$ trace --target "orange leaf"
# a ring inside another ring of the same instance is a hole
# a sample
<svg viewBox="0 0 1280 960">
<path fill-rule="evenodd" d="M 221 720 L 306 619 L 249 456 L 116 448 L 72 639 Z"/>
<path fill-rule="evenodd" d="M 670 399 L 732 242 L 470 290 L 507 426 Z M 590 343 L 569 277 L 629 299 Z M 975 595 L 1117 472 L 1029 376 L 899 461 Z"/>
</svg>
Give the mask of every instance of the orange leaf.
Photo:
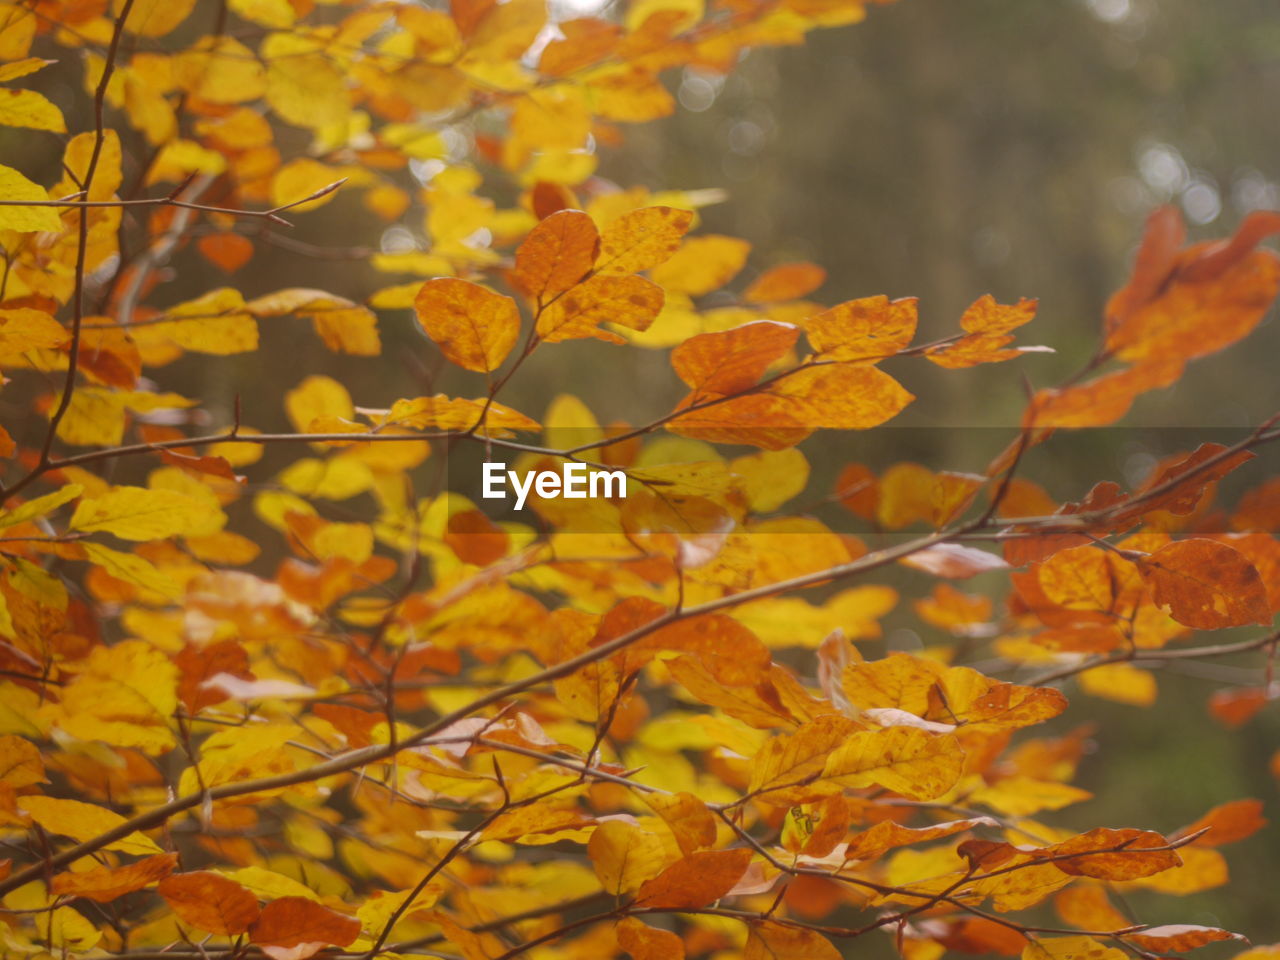
<svg viewBox="0 0 1280 960">
<path fill-rule="evenodd" d="M 1186 237 L 1185 224 L 1177 207 L 1163 206 L 1152 212 L 1147 219 L 1144 235 L 1135 260 L 1132 276 L 1127 286 L 1113 295 L 1106 308 L 1108 329 L 1112 329 L 1141 306 L 1155 297 L 1175 267 L 1179 250 Z"/>
<path fill-rule="evenodd" d="M 1058 914 L 1066 923 L 1084 930 L 1107 931 L 1127 928 L 1131 922 L 1111 904 L 1104 889 L 1096 885 L 1083 886 L 1076 884 L 1059 893 L 1054 900 L 1054 907 Z"/>
<path fill-rule="evenodd" d="M 249 890 L 237 883 L 211 871 L 196 871 L 170 876 L 161 881 L 157 890 L 181 921 L 206 932 L 224 935 L 233 935 L 245 932 L 260 917 L 257 899 Z"/>
<path fill-rule="evenodd" d="M 256 678 L 249 668 L 248 655 L 237 640 L 225 639 L 201 648 L 190 643 L 173 658 L 180 671 L 178 696 L 191 714 L 197 713 L 206 706 L 222 702 L 227 699 L 226 692 L 219 687 L 209 685 L 205 682 L 222 672 L 250 682 Z"/>
<path fill-rule="evenodd" d="M 766 920 L 750 923 L 747 942 L 741 955 L 743 960 L 840 960 L 842 955 L 823 935 L 811 929 Z"/>
<path fill-rule="evenodd" d="M 600 238 L 594 223 L 587 214 L 574 210 L 561 210 L 543 219 L 528 235 L 516 252 L 515 266 L 510 275 L 511 284 L 522 293 L 541 304 L 562 293 L 582 280 L 591 269 L 599 250 Z"/>
<path fill-rule="evenodd" d="M 633 917 L 626 917 L 618 922 L 615 931 L 619 947 L 636 960 L 683 960 L 685 953 L 683 941 L 675 933 L 650 927 Z"/>
<path fill-rule="evenodd" d="M 520 316 L 514 300 L 494 293 L 474 283 L 454 278 L 438 278 L 425 282 L 415 298 L 415 308 L 419 321 L 430 338 L 437 343 L 450 361 L 466 369 L 478 372 L 489 372 L 498 368 L 509 353 L 519 334 Z"/>
<path fill-rule="evenodd" d="M 795 326 L 769 321 L 757 321 L 722 332 L 702 334 L 692 337 L 673 350 L 671 361 L 677 375 L 694 390 L 704 393 L 733 394 L 753 386 L 771 364 L 783 357 L 795 343 L 799 331 Z"/>
<path fill-rule="evenodd" d="M 998 827 L 998 821 L 987 817 L 976 817 L 951 821 L 920 828 L 909 828 L 892 821 L 884 821 L 852 837 L 849 841 L 843 855 L 848 860 L 875 860 L 888 850 L 898 847 L 948 836 L 981 826 Z"/>
<path fill-rule="evenodd" d="M 285 896 L 268 903 L 249 929 L 251 942 L 263 945 L 293 947 L 305 944 L 348 946 L 359 936 L 361 926 L 359 921 L 336 912 L 306 897 Z"/>
<path fill-rule="evenodd" d="M 159 451 L 161 460 L 167 463 L 181 468 L 191 473 L 209 475 L 239 483 L 247 482 L 245 477 L 235 474 L 228 461 L 222 457 L 209 455 L 199 456 L 190 456 L 176 453 L 170 450 L 163 449 Z"/>
<path fill-rule="evenodd" d="M 673 794 L 646 794 L 645 801 L 663 820 L 671 830 L 683 854 L 688 855 L 700 849 L 712 846 L 716 840 L 716 819 L 704 802 L 692 794 L 684 792 Z"/>
<path fill-rule="evenodd" d="M 202 237 L 196 242 L 201 255 L 227 273 L 234 273 L 246 264 L 252 258 L 254 250 L 252 242 L 246 237 L 236 233 L 219 233 Z"/>
<path fill-rule="evenodd" d="M 55 895 L 81 896 L 104 904 L 125 894 L 141 889 L 169 876 L 177 862 L 177 854 L 167 853 L 149 857 L 118 868 L 98 867 L 87 871 L 61 874 L 53 878 L 50 891 Z"/>
<path fill-rule="evenodd" d="M 1037 858 L 1052 857 L 1055 866 L 1066 874 L 1112 881 L 1123 881 L 1143 878 L 1180 866 L 1182 862 L 1175 850 L 1150 848 L 1167 848 L 1169 841 L 1159 833 L 1134 829 L 1097 828 L 1062 842 L 1042 848 L 1034 854 Z M 1080 856 L 1063 857 L 1078 852 Z"/>
<path fill-rule="evenodd" d="M 538 337 L 547 342 L 559 342 L 571 339 L 592 337 L 615 343 L 623 343 L 623 338 L 613 333 L 601 330 L 600 325 L 607 322 L 642 331 L 648 328 L 661 311 L 664 301 L 664 292 L 660 286 L 640 276 L 613 276 L 601 275 L 592 277 L 564 293 L 540 312 L 536 326 Z"/>
<path fill-rule="evenodd" d="M 505 556 L 509 545 L 509 537 L 507 533 L 493 524 L 485 514 L 476 510 L 466 510 L 449 516 L 443 540 L 463 562 L 486 566 Z"/>
<path fill-rule="evenodd" d="M 780 265 L 765 271 L 744 291 L 743 298 L 746 303 L 770 303 L 796 299 L 812 292 L 825 282 L 826 270 L 807 261 Z"/>
<path fill-rule="evenodd" d="M 750 850 L 738 849 L 726 851 L 701 851 L 690 854 L 666 868 L 661 874 L 645 882 L 637 892 L 636 905 L 654 908 L 698 908 L 714 902 L 727 894 L 743 875 L 752 857 Z"/>
<path fill-rule="evenodd" d="M 1174 924 L 1147 928 L 1138 933 L 1128 935 L 1126 939 L 1144 950 L 1163 952 L 1181 952 L 1193 949 L 1215 942 L 1227 940 L 1247 940 L 1243 936 L 1220 928 L 1186 924 Z"/>
<path fill-rule="evenodd" d="M 1169 543 L 1144 559 L 1139 566 L 1154 588 L 1155 603 L 1169 610 L 1170 616 L 1180 623 L 1199 629 L 1215 629 L 1254 623 L 1269 624 L 1272 619 L 1265 586 L 1255 567 L 1238 551 L 1227 545 L 1207 539 L 1196 538 Z"/>
<path fill-rule="evenodd" d="M 600 252 L 595 271 L 604 274 L 629 274 L 649 269 L 666 261 L 677 250 L 681 239 L 691 226 L 694 215 L 689 211 L 663 206 L 640 208 L 626 214 L 606 227 L 600 237 Z"/>
<path fill-rule="evenodd" d="M 887 296 L 879 295 L 845 302 L 805 320 L 803 325 L 807 336 L 814 349 L 826 359 L 841 360 L 869 360 L 889 357 L 909 346 L 915 334 L 917 323 L 917 298 L 907 298 L 890 301 Z"/>
<path fill-rule="evenodd" d="M 1245 839 L 1269 823 L 1262 815 L 1262 802 L 1255 799 L 1241 799 L 1216 806 L 1194 822 L 1176 832 L 1175 838 L 1197 833 L 1208 826 L 1208 832 L 1190 842 L 1194 846 L 1215 847 Z"/>
<path fill-rule="evenodd" d="M 984 295 L 967 309 L 961 319 L 961 327 L 969 333 L 956 342 L 932 348 L 926 354 L 929 359 L 940 366 L 952 369 L 966 368 L 981 364 L 1001 362 L 1030 351 L 1044 352 L 1049 348 L 1036 348 L 1032 347 L 1004 349 L 1014 338 L 1011 331 L 1033 319 L 1038 301 L 1022 297 L 1017 304 L 1003 305 L 998 303 L 989 295 Z"/>
</svg>

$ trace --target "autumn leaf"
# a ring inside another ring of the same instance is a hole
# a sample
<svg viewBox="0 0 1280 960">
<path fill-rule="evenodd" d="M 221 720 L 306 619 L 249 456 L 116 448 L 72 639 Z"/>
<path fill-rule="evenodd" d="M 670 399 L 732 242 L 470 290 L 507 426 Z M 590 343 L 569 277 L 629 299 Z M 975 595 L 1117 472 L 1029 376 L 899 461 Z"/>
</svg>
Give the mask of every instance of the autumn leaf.
<svg viewBox="0 0 1280 960">
<path fill-rule="evenodd" d="M 661 206 L 641 208 L 626 214 L 607 226 L 600 235 L 599 255 L 595 268 L 599 274 L 630 274 L 650 269 L 663 263 L 674 254 L 683 236 L 692 225 L 693 215 L 690 211 Z"/>
<path fill-rule="evenodd" d="M 702 907 L 726 895 L 743 875 L 752 856 L 749 850 L 739 849 L 724 851 L 700 851 L 687 855 L 641 885 L 636 895 L 635 905 L 651 908 L 675 909 Z"/>
<path fill-rule="evenodd" d="M 168 490 L 150 490 L 137 487 L 122 486 L 113 488 L 99 497 L 83 497 L 77 505 L 68 528 L 88 533 L 105 532 L 127 540 L 140 541 L 161 539 L 185 533 L 195 528 L 202 521 L 200 501 L 179 492 Z"/>
<path fill-rule="evenodd" d="M 0 229 L 12 230 L 20 232 L 49 231 L 56 232 L 60 230 L 62 223 L 55 209 L 49 206 L 25 206 L 20 204 L 32 202 L 43 204 L 48 202 L 49 198 L 46 191 L 12 168 L 0 164 L 0 199 L 15 204 L 0 207 Z"/>
<path fill-rule="evenodd" d="M 517 251 L 515 267 L 511 274 L 511 282 L 521 293 L 540 304 L 550 301 L 580 282 L 592 268 L 600 247 L 599 233 L 590 217 L 577 210 L 561 210 L 543 219 L 528 235 Z"/>
<path fill-rule="evenodd" d="M 634 917 L 623 917 L 614 928 L 618 944 L 633 960 L 683 960 L 685 953 L 683 941 L 674 933 L 648 926 Z"/>
<path fill-rule="evenodd" d="M 246 932 L 259 917 L 258 899 L 243 886 L 212 871 L 195 871 L 171 876 L 162 881 L 156 889 L 182 921 L 198 929 L 215 934 L 234 935 Z"/>
<path fill-rule="evenodd" d="M 620 821 L 605 821 L 592 832 L 587 851 L 597 876 L 606 892 L 616 895 L 632 892 L 660 871 L 667 857 L 660 839 L 637 826 Z"/>
<path fill-rule="evenodd" d="M 958 740 L 950 734 L 933 734 L 914 727 L 895 726 L 886 729 L 854 733 L 828 755 L 821 776 L 850 787 L 863 787 L 876 784 L 914 800 L 930 800 L 942 795 L 953 786 L 960 777 L 964 755 Z"/>
<path fill-rule="evenodd" d="M 826 272 L 823 268 L 811 263 L 791 263 L 777 266 L 762 273 L 744 292 L 743 299 L 749 303 L 768 303 L 795 299 L 811 293 L 825 282 Z"/>
<path fill-rule="evenodd" d="M 126 822 L 124 817 L 105 808 L 78 800 L 33 795 L 20 797 L 17 802 L 18 811 L 51 833 L 66 836 L 78 841 L 88 841 L 117 828 Z M 164 851 L 141 832 L 134 831 L 105 845 L 104 849 L 136 854 L 159 854 Z"/>
<path fill-rule="evenodd" d="M 443 278 L 425 282 L 415 298 L 414 307 L 422 327 L 450 361 L 466 369 L 479 372 L 491 372 L 502 364 L 514 344 L 519 332 L 520 322 L 518 310 L 513 300 L 493 293 L 476 284 L 452 278 Z"/>
<path fill-rule="evenodd" d="M 97 867 L 82 872 L 64 873 L 54 877 L 50 889 L 56 895 L 66 895 L 85 898 L 101 903 L 108 903 L 123 895 L 142 889 L 162 880 L 170 875 L 177 863 L 177 854 L 170 853 L 152 856 L 121 867 Z"/>
<path fill-rule="evenodd" d="M 749 925 L 747 943 L 742 954 L 743 960 L 839 960 L 841 954 L 830 941 L 817 931 L 774 921 L 766 920 Z"/>
<path fill-rule="evenodd" d="M 1155 602 L 1169 610 L 1171 616 L 1179 622 L 1200 629 L 1212 629 L 1256 623 L 1269 624 L 1272 618 L 1265 587 L 1257 571 L 1241 553 L 1224 544 L 1201 538 L 1171 542 L 1143 559 L 1140 568 L 1153 587 Z"/>
<path fill-rule="evenodd" d="M 269 902 L 248 928 L 251 942 L 268 947 L 296 947 L 307 944 L 347 946 L 355 940 L 360 932 L 360 924 L 358 920 L 340 914 L 306 897 L 286 896 Z"/>
<path fill-rule="evenodd" d="M 1243 936 L 1220 928 L 1186 924 L 1176 924 L 1150 927 L 1130 935 L 1126 938 L 1144 950 L 1166 952 L 1181 952 L 1193 949 L 1215 942 L 1230 940 L 1247 940 Z"/>
</svg>

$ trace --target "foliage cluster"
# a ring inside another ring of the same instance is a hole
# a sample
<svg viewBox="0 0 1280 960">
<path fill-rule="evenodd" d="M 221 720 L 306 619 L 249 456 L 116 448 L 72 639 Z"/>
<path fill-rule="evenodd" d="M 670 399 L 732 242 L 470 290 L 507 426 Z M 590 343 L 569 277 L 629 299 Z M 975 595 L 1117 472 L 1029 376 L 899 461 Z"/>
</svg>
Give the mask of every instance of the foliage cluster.
<svg viewBox="0 0 1280 960">
<path fill-rule="evenodd" d="M 1262 828 L 1261 803 L 1232 798 L 1172 835 L 1134 827 L 1058 828 L 1051 814 L 1090 797 L 1071 783 L 1089 742 L 1087 726 L 1020 733 L 1072 712 L 1061 689 L 1150 706 L 1162 663 L 1243 653 L 1267 660 L 1260 684 L 1214 696 L 1214 713 L 1241 724 L 1269 700 L 1280 596 L 1280 481 L 1261 477 L 1236 504 L 1218 505 L 1217 484 L 1280 434 L 1273 420 L 1232 446 L 1208 442 L 1161 463 L 1132 491 L 1106 479 L 1062 504 L 1022 470 L 1027 452 L 1059 431 L 1115 424 L 1141 394 L 1174 384 L 1187 364 L 1242 340 L 1262 319 L 1280 289 L 1280 258 L 1259 246 L 1280 216 L 1257 212 L 1227 241 L 1188 245 L 1176 211 L 1153 213 L 1129 282 L 1107 305 L 1097 353 L 1073 379 L 1031 392 L 1006 450 L 978 475 L 903 462 L 880 473 L 848 463 L 830 497 L 880 531 L 871 541 L 830 529 L 796 503 L 809 485 L 803 442 L 818 430 L 871 430 L 914 400 L 885 365 L 923 364 L 944 377 L 1042 349 L 1014 344 L 1038 305 L 978 297 L 949 337 L 917 344 L 917 303 L 875 295 L 829 306 L 814 299 L 825 273 L 810 263 L 748 269 L 748 244 L 695 229 L 714 192 L 621 189 L 596 176 L 597 151 L 622 142 L 621 125 L 659 118 L 674 108 L 661 76 L 674 67 L 726 72 L 752 46 L 801 43 L 807 30 L 856 22 L 867 11 L 849 0 L 633 0 L 617 16 L 550 17 L 544 0 L 456 0 L 450 9 L 374 0 L 6 0 L 0 8 L 0 125 L 64 140 L 60 174 L 40 178 L 0 165 L 0 361 L 7 372 L 0 521 L 0 938 L 5 956 L 287 960 L 394 957 L 823 960 L 881 930 L 906 960 L 934 960 L 947 951 L 1052 960 L 1150 958 L 1241 937 L 1213 926 L 1145 926 L 1114 902 L 1137 889 L 1184 897 L 1228 882 L 1223 847 Z M 305 321 L 335 355 L 379 356 L 386 325 L 413 317 L 429 350 L 474 378 L 476 396 L 354 397 L 340 380 L 313 374 L 278 397 L 295 432 L 258 432 L 253 408 L 219 419 L 170 374 L 181 357 L 254 353 L 262 325 Z M 362 296 L 316 287 L 249 291 L 229 284 L 163 307 L 168 264 L 233 273 L 279 246 L 325 257 L 281 228 L 318 222 L 337 195 L 359 195 L 367 232 L 402 223 L 422 248 L 368 254 L 383 283 Z M 581 399 L 560 394 L 539 421 L 499 400 L 532 353 L 583 338 L 619 366 L 634 351 L 663 350 L 687 392 L 654 422 L 601 424 Z M 533 521 L 497 523 L 428 468 L 467 444 L 530 471 L 570 460 L 627 472 L 628 496 L 585 504 L 532 498 Z M 863 651 L 896 606 L 918 619 L 926 648 L 869 659 Z M 83 97 L 60 105 L 34 88 L 57 54 L 82 66 Z M 256 465 L 277 444 L 300 455 L 273 475 Z M 874 576 L 904 566 L 910 599 Z"/>
</svg>

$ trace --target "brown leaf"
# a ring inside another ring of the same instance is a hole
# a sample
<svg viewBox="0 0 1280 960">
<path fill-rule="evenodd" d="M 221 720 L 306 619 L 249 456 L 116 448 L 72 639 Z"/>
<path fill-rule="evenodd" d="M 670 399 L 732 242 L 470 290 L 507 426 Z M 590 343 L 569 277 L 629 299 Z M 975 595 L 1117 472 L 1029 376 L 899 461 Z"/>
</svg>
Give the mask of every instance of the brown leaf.
<svg viewBox="0 0 1280 960">
<path fill-rule="evenodd" d="M 1139 566 L 1153 587 L 1155 603 L 1169 610 L 1170 616 L 1180 623 L 1199 629 L 1214 629 L 1251 624 L 1269 624 L 1272 618 L 1265 585 L 1254 566 L 1238 550 L 1209 539 L 1195 538 L 1171 542 L 1142 560 Z"/>
<path fill-rule="evenodd" d="M 62 873 L 54 877 L 51 886 L 51 892 L 56 895 L 81 896 L 104 904 L 126 894 L 146 887 L 170 875 L 177 862 L 177 853 L 166 853 L 145 858 L 121 867 L 97 867 L 87 871 Z"/>
<path fill-rule="evenodd" d="M 1141 948 L 1149 951 L 1170 952 L 1181 952 L 1193 949 L 1215 942 L 1227 940 L 1248 941 L 1244 936 L 1220 928 L 1185 924 L 1150 927 L 1138 933 L 1128 935 L 1126 939 Z"/>
<path fill-rule="evenodd" d="M 743 875 L 752 857 L 750 850 L 739 849 L 724 851 L 702 851 L 691 854 L 672 864 L 640 887 L 635 901 L 637 905 L 653 908 L 697 908 L 711 903 L 726 895 Z"/>
<path fill-rule="evenodd" d="M 1070 875 L 1113 881 L 1140 879 L 1180 866 L 1182 862 L 1176 851 L 1168 849 L 1169 841 L 1159 833 L 1134 829 L 1097 828 L 1062 842 L 1042 848 L 1034 854 L 1038 859 L 1052 857 L 1055 867 Z M 1081 856 L 1066 856 L 1077 853 Z"/>
<path fill-rule="evenodd" d="M 358 920 L 338 913 L 306 897 L 286 896 L 272 901 L 263 908 L 260 915 L 249 928 L 251 942 L 262 945 L 290 947 L 314 943 L 327 945 L 348 946 L 359 936 L 361 926 Z"/>
<path fill-rule="evenodd" d="M 223 935 L 236 935 L 249 930 L 259 917 L 258 899 L 249 890 L 237 883 L 211 871 L 195 871 L 167 877 L 159 883 L 157 890 L 181 921 L 206 932 Z"/>
</svg>

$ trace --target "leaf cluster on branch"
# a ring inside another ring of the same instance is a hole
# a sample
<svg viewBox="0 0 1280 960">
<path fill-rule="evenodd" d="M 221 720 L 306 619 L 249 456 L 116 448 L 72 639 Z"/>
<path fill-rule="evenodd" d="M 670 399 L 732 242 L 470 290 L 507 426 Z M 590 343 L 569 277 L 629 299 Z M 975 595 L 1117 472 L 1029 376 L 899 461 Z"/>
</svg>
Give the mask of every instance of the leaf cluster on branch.
<svg viewBox="0 0 1280 960">
<path fill-rule="evenodd" d="M 979 296 L 946 338 L 921 341 L 915 299 L 818 302 L 824 271 L 807 262 L 748 269 L 749 244 L 700 230 L 698 212 L 718 191 L 623 189 L 596 174 L 598 151 L 622 144 L 621 128 L 674 110 L 662 75 L 674 68 L 725 73 L 752 47 L 801 43 L 809 30 L 860 21 L 860 0 L 632 0 L 624 9 L 567 19 L 541 0 L 455 0 L 450 7 L 352 0 L 0 0 L 0 125 L 62 140 L 59 171 L 43 176 L 0 165 L 0 363 L 5 371 L 0 480 L 0 952 L 7 956 L 199 960 L 435 957 L 828 960 L 861 937 L 886 934 L 905 960 L 935 960 L 947 951 L 1046 960 L 1152 958 L 1242 936 L 1213 926 L 1144 924 L 1123 901 L 1135 889 L 1186 897 L 1228 882 L 1224 847 L 1265 826 L 1259 801 L 1231 798 L 1177 831 L 1105 825 L 1079 833 L 1053 825 L 1053 812 L 1091 798 L 1072 781 L 1089 745 L 1087 726 L 1023 732 L 1072 713 L 1059 684 L 1127 704 L 1153 704 L 1160 667 L 1248 654 L 1254 681 L 1212 696 L 1213 714 L 1238 726 L 1270 701 L 1280 594 L 1280 480 L 1258 476 L 1236 504 L 1217 504 L 1217 486 L 1280 435 L 1274 418 L 1234 444 L 1207 442 L 1162 461 L 1131 491 L 1106 478 L 1064 503 L 1024 473 L 1029 454 L 1060 431 L 1115 424 L 1141 394 L 1173 385 L 1188 364 L 1246 338 L 1280 289 L 1280 258 L 1258 244 L 1280 228 L 1280 214 L 1253 213 L 1228 240 L 1189 245 L 1175 210 L 1153 213 L 1129 283 L 1107 303 L 1097 352 L 1074 378 L 1031 392 L 1006 449 L 981 472 L 848 463 L 823 499 L 873 528 L 866 538 L 834 530 L 805 505 L 811 434 L 878 428 L 914 402 L 896 370 L 952 373 L 1045 349 L 1015 342 L 1038 305 Z M 474 385 L 465 395 L 367 396 L 318 373 L 272 395 L 273 409 L 206 406 L 174 372 L 184 357 L 256 354 L 264 328 L 306 319 L 327 352 L 372 359 L 408 316 L 425 337 L 417 348 Z M 648 423 L 602 423 L 580 398 L 557 395 L 540 420 L 499 399 L 530 356 L 568 340 L 598 340 L 599 364 L 623 369 L 635 351 L 664 351 L 686 392 Z M 424 461 L 470 447 L 526 472 L 574 462 L 626 473 L 626 495 L 582 504 L 531 495 L 531 519 L 495 521 Z M 348 289 L 219 287 L 162 307 L 173 280 L 288 257 L 368 267 Z M 929 642 L 920 652 L 868 657 L 887 617 L 911 617 Z M 329 247 L 296 238 L 331 215 L 367 246 Z M 58 103 L 28 85 L 73 68 L 82 93 Z M 416 239 L 412 249 L 377 249 L 388 224 Z M 279 470 L 260 462 L 276 446 L 298 455 Z M 292 432 L 256 430 L 283 409 Z"/>
</svg>

